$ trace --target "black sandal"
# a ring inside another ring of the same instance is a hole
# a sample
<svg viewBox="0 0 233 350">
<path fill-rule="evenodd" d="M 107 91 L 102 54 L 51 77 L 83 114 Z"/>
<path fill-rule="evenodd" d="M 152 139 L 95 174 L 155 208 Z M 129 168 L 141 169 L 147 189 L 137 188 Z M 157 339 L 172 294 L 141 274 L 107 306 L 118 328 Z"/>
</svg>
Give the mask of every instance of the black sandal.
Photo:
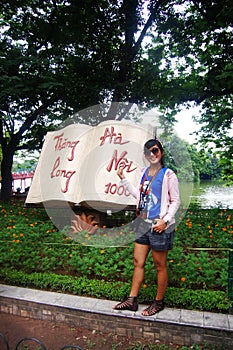
<svg viewBox="0 0 233 350">
<path fill-rule="evenodd" d="M 128 297 L 127 299 L 122 302 L 119 303 L 113 307 L 113 309 L 118 310 L 123 310 L 136 311 L 138 310 L 138 306 L 137 297 Z"/>
<path fill-rule="evenodd" d="M 164 304 L 163 300 L 158 300 L 160 301 L 155 300 L 152 304 L 145 309 L 142 313 L 143 316 L 151 316 L 159 312 L 164 309 Z"/>
</svg>

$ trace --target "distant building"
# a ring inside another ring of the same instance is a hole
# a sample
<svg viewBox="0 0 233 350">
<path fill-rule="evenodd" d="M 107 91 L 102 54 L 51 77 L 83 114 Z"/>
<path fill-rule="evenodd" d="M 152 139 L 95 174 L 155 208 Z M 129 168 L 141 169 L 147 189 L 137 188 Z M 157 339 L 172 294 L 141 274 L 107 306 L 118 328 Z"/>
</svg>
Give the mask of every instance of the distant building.
<svg viewBox="0 0 233 350">
<path fill-rule="evenodd" d="M 13 192 L 19 192 L 19 188 L 21 193 L 25 192 L 25 189 L 29 189 L 27 188 L 31 186 L 32 179 L 34 175 L 34 171 L 29 171 L 31 172 L 26 172 L 12 173 L 12 188 Z"/>
</svg>

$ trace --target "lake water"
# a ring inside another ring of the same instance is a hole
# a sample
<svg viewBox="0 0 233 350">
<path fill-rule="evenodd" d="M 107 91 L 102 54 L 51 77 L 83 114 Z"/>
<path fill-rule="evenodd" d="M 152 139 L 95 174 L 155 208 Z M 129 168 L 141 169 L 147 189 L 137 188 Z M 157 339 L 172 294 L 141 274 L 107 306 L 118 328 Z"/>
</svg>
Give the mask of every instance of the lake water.
<svg viewBox="0 0 233 350">
<path fill-rule="evenodd" d="M 192 202 L 190 203 L 195 203 L 199 204 L 203 208 L 211 208 L 216 207 L 233 209 L 233 186 L 227 186 L 223 184 L 219 184 L 218 182 L 210 181 L 203 181 L 199 183 L 189 184 L 180 183 L 180 187 L 181 197 L 185 203 Z"/>
</svg>

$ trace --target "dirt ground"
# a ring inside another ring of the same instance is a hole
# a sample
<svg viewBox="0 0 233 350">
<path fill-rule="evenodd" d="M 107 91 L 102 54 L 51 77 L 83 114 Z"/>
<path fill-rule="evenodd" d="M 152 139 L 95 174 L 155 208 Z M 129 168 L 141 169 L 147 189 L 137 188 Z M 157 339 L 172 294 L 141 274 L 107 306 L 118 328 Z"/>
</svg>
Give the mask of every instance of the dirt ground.
<svg viewBox="0 0 233 350">
<path fill-rule="evenodd" d="M 11 350 L 15 349 L 18 342 L 24 338 L 35 338 L 44 344 L 45 348 L 48 350 L 58 350 L 67 345 L 74 345 L 79 347 L 84 350 L 103 350 L 124 349 L 122 350 L 131 349 L 149 349 L 148 342 L 142 339 L 132 339 L 125 337 L 94 331 L 78 327 L 73 324 L 68 325 L 66 324 L 47 321 L 37 320 L 15 316 L 8 314 L 0 313 L 0 333 L 5 336 L 9 344 Z M 22 343 L 18 350 L 27 349 L 32 349 L 39 350 L 43 348 L 36 343 L 29 342 L 31 343 Z M 7 350 L 7 349 L 0 337 L 0 350 Z M 138 347 L 140 343 L 142 345 Z"/>
</svg>

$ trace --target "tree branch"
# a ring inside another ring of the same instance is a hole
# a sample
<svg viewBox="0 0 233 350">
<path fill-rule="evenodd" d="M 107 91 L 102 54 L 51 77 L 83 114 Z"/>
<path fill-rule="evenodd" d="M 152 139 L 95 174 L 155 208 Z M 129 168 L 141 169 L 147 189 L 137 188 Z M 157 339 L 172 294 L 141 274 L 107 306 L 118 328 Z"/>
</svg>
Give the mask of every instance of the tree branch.
<svg viewBox="0 0 233 350">
<path fill-rule="evenodd" d="M 230 94 L 233 94 L 233 88 L 229 88 L 231 89 L 225 89 L 220 91 L 218 90 L 212 90 L 204 94 L 199 98 L 195 101 L 199 104 L 201 103 L 208 98 L 214 97 L 215 96 L 219 97 L 224 96 L 226 96 Z"/>
<path fill-rule="evenodd" d="M 42 113 L 46 111 L 49 106 L 51 106 L 52 103 L 56 101 L 56 98 L 54 97 L 48 100 L 36 110 L 27 117 L 25 121 L 22 125 L 19 130 L 14 136 L 14 144 L 17 144 L 20 139 L 26 130 L 28 130 L 32 124 Z"/>
<path fill-rule="evenodd" d="M 134 51 L 134 56 L 136 55 L 140 48 L 143 40 L 145 36 L 147 31 L 150 27 L 154 21 L 156 17 L 158 11 L 161 5 L 163 5 L 163 3 L 166 3 L 166 0 L 158 0 L 153 7 L 152 9 L 151 7 L 151 13 L 141 32 L 141 33 L 136 43 L 135 42 Z"/>
</svg>

